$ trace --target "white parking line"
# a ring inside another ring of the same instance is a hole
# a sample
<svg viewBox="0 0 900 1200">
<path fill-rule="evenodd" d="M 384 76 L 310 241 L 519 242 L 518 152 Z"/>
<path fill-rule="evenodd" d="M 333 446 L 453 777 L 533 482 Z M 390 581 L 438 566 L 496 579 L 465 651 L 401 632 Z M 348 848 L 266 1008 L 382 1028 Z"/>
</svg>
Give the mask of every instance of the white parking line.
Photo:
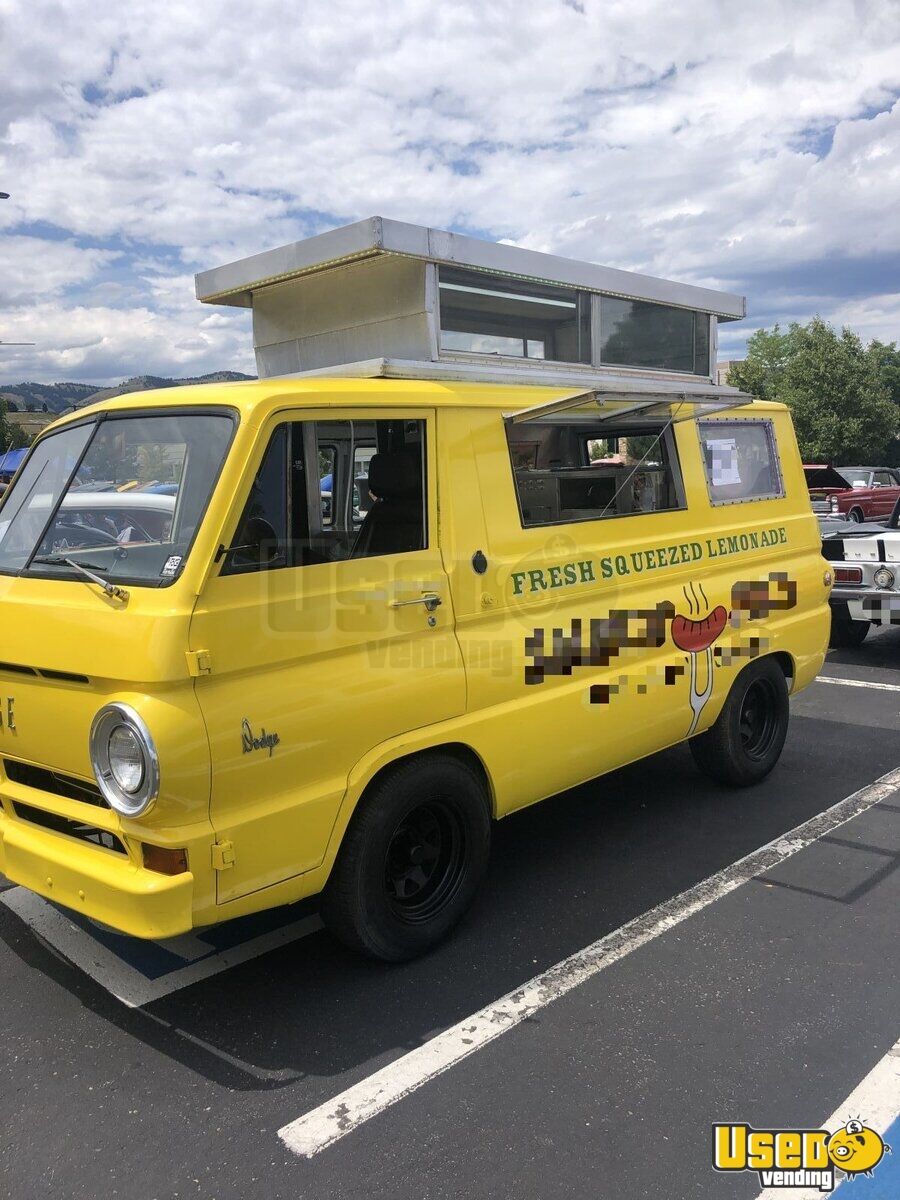
<svg viewBox="0 0 900 1200">
<path fill-rule="evenodd" d="M 900 1109 L 900 1041 L 898 1041 L 832 1115 L 820 1127 L 833 1132 L 852 1118 L 858 1118 L 868 1127 L 883 1135 L 895 1119 Z M 792 1188 L 777 1187 L 763 1189 L 756 1200 L 784 1200 L 789 1194 L 790 1200 L 821 1200 L 822 1192 L 819 1188 Z M 873 1178 L 878 1180 L 878 1167 Z M 894 1147 L 895 1154 L 900 1147 Z"/>
<path fill-rule="evenodd" d="M 701 910 L 891 795 L 900 785 L 900 767 L 774 841 L 572 955 L 372 1075 L 280 1129 L 278 1134 L 287 1147 L 297 1155 L 311 1157 L 576 987 Z"/>
<path fill-rule="evenodd" d="M 123 958 L 101 940 L 100 930 L 95 938 L 41 897 L 21 887 L 15 887 L 0 894 L 0 902 L 17 915 L 56 952 L 79 968 L 129 1008 L 139 1007 L 315 932 L 323 926 L 317 915 L 310 915 L 218 951 L 212 943 L 203 944 L 196 933 L 160 942 L 137 943 L 137 939 L 116 939 L 128 943 L 129 948 L 145 946 L 148 957 L 161 948 L 171 959 L 184 962 L 152 975 Z"/>
<path fill-rule="evenodd" d="M 893 691 L 900 692 L 900 685 L 896 684 L 883 683 L 871 681 L 847 679 L 837 677 L 825 676 L 818 676 L 814 682 L 838 685 L 842 686 L 864 688 L 869 688 L 878 690 Z"/>
</svg>

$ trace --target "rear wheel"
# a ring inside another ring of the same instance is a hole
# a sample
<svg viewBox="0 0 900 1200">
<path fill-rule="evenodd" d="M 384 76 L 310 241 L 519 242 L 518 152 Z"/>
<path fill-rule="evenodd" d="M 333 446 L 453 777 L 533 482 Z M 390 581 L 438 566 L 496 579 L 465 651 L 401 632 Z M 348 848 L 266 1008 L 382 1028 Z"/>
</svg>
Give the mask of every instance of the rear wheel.
<svg viewBox="0 0 900 1200">
<path fill-rule="evenodd" d="M 352 819 L 322 899 L 322 917 L 331 932 L 350 947 L 375 958 L 396 962 L 415 957 L 439 941 L 452 929 L 470 903 L 487 867 L 490 843 L 490 816 L 482 780 L 466 765 L 453 757 L 440 755 L 404 763 L 380 778 L 363 798 Z"/>
<path fill-rule="evenodd" d="M 734 786 L 748 786 L 764 780 L 776 764 L 783 748 L 789 720 L 789 700 L 785 676 L 777 662 L 771 658 L 764 658 L 745 668 L 736 678 L 720 715 L 708 731 L 690 740 L 690 747 L 696 763 L 702 771 L 720 782 Z"/>
<path fill-rule="evenodd" d="M 839 608 L 833 605 L 831 613 L 831 630 L 829 644 L 832 648 L 854 648 L 860 646 L 865 639 L 870 629 L 870 622 L 852 618 L 845 604 Z"/>
</svg>

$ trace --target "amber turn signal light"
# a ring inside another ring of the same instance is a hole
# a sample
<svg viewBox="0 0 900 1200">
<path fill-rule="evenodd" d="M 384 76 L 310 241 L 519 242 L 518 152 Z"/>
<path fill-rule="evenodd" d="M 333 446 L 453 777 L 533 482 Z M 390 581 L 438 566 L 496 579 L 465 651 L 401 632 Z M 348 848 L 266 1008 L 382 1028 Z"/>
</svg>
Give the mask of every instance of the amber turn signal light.
<svg viewBox="0 0 900 1200">
<path fill-rule="evenodd" d="M 163 874 L 172 876 L 188 872 L 188 858 L 186 849 L 173 849 L 160 847 L 145 843 L 142 844 L 143 864 L 148 869 Z"/>
</svg>

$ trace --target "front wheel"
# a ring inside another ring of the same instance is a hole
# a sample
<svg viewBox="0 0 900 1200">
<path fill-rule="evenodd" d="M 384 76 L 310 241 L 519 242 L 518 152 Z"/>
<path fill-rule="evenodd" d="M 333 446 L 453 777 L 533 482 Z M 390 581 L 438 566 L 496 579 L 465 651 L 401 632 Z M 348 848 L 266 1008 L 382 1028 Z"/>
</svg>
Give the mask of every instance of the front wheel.
<svg viewBox="0 0 900 1200">
<path fill-rule="evenodd" d="M 709 730 L 692 739 L 689 744 L 696 763 L 703 772 L 722 783 L 742 787 L 758 783 L 768 775 L 778 761 L 786 738 L 789 716 L 788 690 L 784 674 L 777 662 L 770 658 L 764 658 L 745 668 L 736 678 L 718 718 Z"/>
<path fill-rule="evenodd" d="M 446 936 L 471 902 L 487 867 L 491 832 L 489 808 L 482 782 L 466 764 L 444 755 L 409 761 L 384 774 L 367 792 L 353 816 L 322 899 L 322 917 L 328 929 L 345 944 L 373 958 L 398 962 L 417 956 Z"/>
<path fill-rule="evenodd" d="M 850 510 L 848 517 L 850 522 L 859 524 L 864 521 L 864 513 L 860 508 L 855 507 Z"/>
</svg>

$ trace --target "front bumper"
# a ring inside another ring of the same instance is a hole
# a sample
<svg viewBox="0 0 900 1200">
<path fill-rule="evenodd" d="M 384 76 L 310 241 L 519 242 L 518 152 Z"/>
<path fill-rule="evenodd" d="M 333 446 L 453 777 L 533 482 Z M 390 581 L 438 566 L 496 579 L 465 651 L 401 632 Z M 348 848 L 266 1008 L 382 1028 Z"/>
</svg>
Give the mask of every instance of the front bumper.
<svg viewBox="0 0 900 1200">
<path fill-rule="evenodd" d="M 46 796 L 7 781 L 0 788 L 0 871 L 10 880 L 50 900 L 118 930 L 145 939 L 168 938 L 188 931 L 193 927 L 194 875 L 189 871 L 172 877 L 142 867 L 139 846 L 127 845 L 125 854 L 83 841 L 17 817 L 17 805 L 30 805 L 36 813 L 35 801 L 41 797 L 41 812 L 72 820 L 90 820 L 114 830 L 116 821 L 112 813 L 93 812 L 77 802 Z M 118 843 L 125 847 L 126 840 L 118 830 Z"/>
<path fill-rule="evenodd" d="M 71 844 L 66 838 L 11 822 L 6 818 L 0 818 L 0 870 L 11 880 L 55 902 L 133 936 L 152 939 L 168 938 L 188 931 L 192 928 L 193 875 L 189 873 L 176 876 L 166 876 L 134 866 L 130 861 L 121 862 L 102 849 Z"/>
</svg>

